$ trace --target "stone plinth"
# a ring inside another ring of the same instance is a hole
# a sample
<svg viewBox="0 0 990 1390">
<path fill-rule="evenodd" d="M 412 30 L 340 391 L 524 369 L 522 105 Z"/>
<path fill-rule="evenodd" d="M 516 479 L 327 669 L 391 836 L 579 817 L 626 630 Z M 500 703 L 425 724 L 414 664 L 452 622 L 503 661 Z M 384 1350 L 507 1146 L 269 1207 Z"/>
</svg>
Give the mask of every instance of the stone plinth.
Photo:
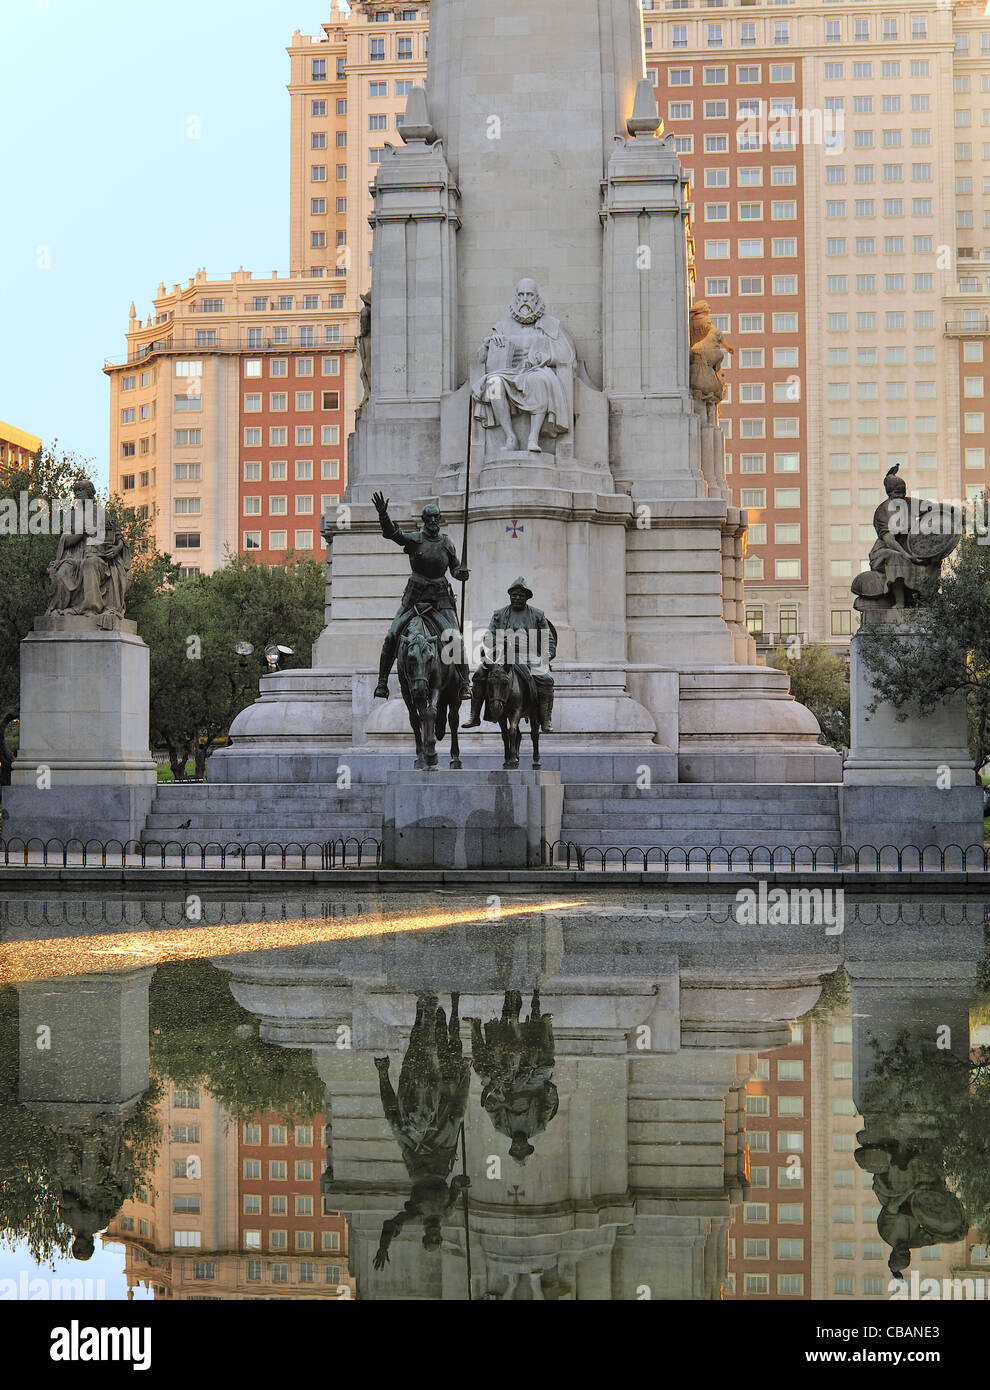
<svg viewBox="0 0 990 1390">
<path fill-rule="evenodd" d="M 858 633 L 850 644 L 851 751 L 844 765 L 840 805 L 843 844 L 858 848 L 865 845 L 915 846 L 919 848 L 983 845 L 982 789 L 976 785 L 973 761 L 968 749 L 965 693 L 961 691 L 927 714 L 907 706 L 900 721 L 893 706 L 882 704 L 872 713 L 868 708 L 877 698 L 868 668 L 862 657 Z M 899 637 L 905 644 L 918 639 L 912 629 L 904 628 Z"/>
<path fill-rule="evenodd" d="M 976 783 L 973 762 L 968 746 L 965 691 L 960 691 L 927 714 L 909 706 L 899 711 L 883 703 L 872 714 L 868 707 L 877 699 L 870 672 L 861 655 L 859 633 L 850 642 L 850 753 L 844 765 L 843 785 L 887 785 L 932 787 L 944 768 L 949 768 L 952 787 L 971 787 Z M 904 628 L 899 637 L 905 645 L 918 639 L 912 629 Z"/>
<path fill-rule="evenodd" d="M 12 772 L 12 784 L 4 796 L 6 838 L 126 840 L 139 837 L 151 805 L 156 784 L 156 768 L 149 749 L 149 651 L 131 622 L 115 618 L 107 628 L 99 627 L 100 619 L 81 616 L 41 619 L 20 646 L 20 748 Z"/>
<path fill-rule="evenodd" d="M 842 765 L 837 751 L 818 742 L 819 726 L 813 714 L 790 696 L 787 675 L 769 666 L 715 665 L 683 669 L 680 678 L 679 735 L 679 780 L 683 782 L 750 783 L 824 783 L 838 781 Z"/>
<path fill-rule="evenodd" d="M 541 861 L 541 840 L 556 841 L 560 835 L 563 790 L 559 773 L 527 771 L 399 771 L 386 774 L 383 861 L 386 866 L 404 868 L 517 868 L 538 866 Z"/>
<path fill-rule="evenodd" d="M 99 975 L 78 975 L 65 979 L 34 981 L 18 986 L 20 1047 L 19 1054 L 18 1097 L 20 1102 L 60 1106 L 91 1104 L 108 1107 L 138 1100 L 149 1084 L 148 989 L 154 971 L 151 967 Z M 39 1028 L 50 1028 L 52 1047 L 38 1048 Z"/>
</svg>

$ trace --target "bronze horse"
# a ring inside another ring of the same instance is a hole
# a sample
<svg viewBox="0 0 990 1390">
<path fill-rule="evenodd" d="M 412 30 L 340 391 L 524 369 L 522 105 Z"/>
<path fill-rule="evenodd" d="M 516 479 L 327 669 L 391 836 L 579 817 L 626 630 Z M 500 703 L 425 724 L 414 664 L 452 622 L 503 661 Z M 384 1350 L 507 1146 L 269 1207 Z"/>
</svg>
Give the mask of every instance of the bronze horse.
<svg viewBox="0 0 990 1390">
<path fill-rule="evenodd" d="M 457 667 L 440 659 L 437 636 L 430 632 L 422 616 L 416 615 L 407 625 L 399 641 L 397 672 L 401 691 L 416 740 L 415 769 L 435 770 L 438 766 L 436 743 L 442 741 L 448 725 L 451 733 L 450 769 L 462 769 L 458 739 L 460 692 L 460 679 Z"/>
<path fill-rule="evenodd" d="M 493 665 L 488 670 L 486 686 L 486 718 L 498 722 L 503 739 L 504 753 L 503 770 L 518 769 L 522 733 L 520 722 L 524 718 L 529 720 L 533 749 L 533 768 L 540 768 L 539 736 L 540 730 L 539 704 L 536 688 L 528 668 L 514 665 Z"/>
</svg>

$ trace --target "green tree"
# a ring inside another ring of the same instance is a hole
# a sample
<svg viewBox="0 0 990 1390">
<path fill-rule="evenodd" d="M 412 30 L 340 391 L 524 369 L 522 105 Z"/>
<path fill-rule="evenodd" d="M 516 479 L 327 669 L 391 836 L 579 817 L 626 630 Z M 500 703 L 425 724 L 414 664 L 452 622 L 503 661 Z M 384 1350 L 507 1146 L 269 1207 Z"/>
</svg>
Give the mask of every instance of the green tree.
<svg viewBox="0 0 990 1390">
<path fill-rule="evenodd" d="M 822 1024 L 826 1023 L 841 1010 L 848 1006 L 850 998 L 849 984 L 844 965 L 840 965 L 835 971 L 819 976 L 821 991 L 818 999 L 806 1017 Z"/>
<path fill-rule="evenodd" d="M 286 1120 L 310 1119 L 326 1113 L 326 1091 L 309 1052 L 265 1043 L 258 1038 L 256 1019 L 238 1004 L 231 994 L 228 976 L 206 959 L 159 966 L 150 986 L 151 1062 L 155 1072 L 181 1089 L 204 1088 L 239 1122 L 272 1111 Z"/>
<path fill-rule="evenodd" d="M 790 690 L 794 698 L 809 709 L 818 720 L 821 729 L 820 742 L 840 750 L 849 746 L 850 699 L 848 669 L 844 659 L 833 654 L 823 645 L 801 644 L 795 655 L 789 655 L 786 645 L 779 645 L 773 653 L 769 664 L 787 673 L 790 679 Z"/>
<path fill-rule="evenodd" d="M 901 641 L 893 627 L 879 623 L 862 627 L 857 640 L 876 695 L 871 709 L 883 702 L 893 706 L 897 720 L 906 720 L 910 706 L 927 715 L 958 691 L 966 692 L 971 750 L 979 768 L 990 754 L 990 546 L 984 543 L 988 537 L 970 533 L 964 536 L 937 586 L 933 583 L 907 615 L 917 637 L 911 642 Z"/>
<path fill-rule="evenodd" d="M 36 617 L 44 613 L 49 602 L 47 568 L 54 557 L 59 538 L 47 523 L 38 534 L 24 534 L 12 529 L 14 510 L 19 518 L 21 493 L 26 496 L 28 505 L 40 501 L 50 504 L 69 498 L 74 481 L 89 474 L 87 465 L 73 454 L 59 451 L 55 440 L 26 465 L 6 471 L 0 484 L 3 502 L 15 504 L 12 512 L 8 506 L 0 526 L 0 785 L 9 784 L 13 756 L 6 733 L 19 714 L 19 645 L 32 629 Z M 128 613 L 162 583 L 173 568 L 153 547 L 150 522 L 125 506 L 120 498 L 102 498 L 110 516 L 122 528 L 133 555 L 131 587 L 128 596 Z"/>
<path fill-rule="evenodd" d="M 151 650 L 150 724 L 152 744 L 166 747 L 174 776 L 181 775 L 188 757 L 195 757 L 196 776 L 203 776 L 208 755 L 226 735 L 235 716 L 257 698 L 259 676 L 264 669 L 264 646 L 273 641 L 294 649 L 287 665 L 306 665 L 312 644 L 323 625 L 325 577 L 323 565 L 311 558 L 272 567 L 239 555 L 211 575 L 189 577 L 149 592 L 136 611 L 139 632 Z M 251 657 L 239 656 L 234 647 L 246 641 L 255 648 Z"/>
</svg>

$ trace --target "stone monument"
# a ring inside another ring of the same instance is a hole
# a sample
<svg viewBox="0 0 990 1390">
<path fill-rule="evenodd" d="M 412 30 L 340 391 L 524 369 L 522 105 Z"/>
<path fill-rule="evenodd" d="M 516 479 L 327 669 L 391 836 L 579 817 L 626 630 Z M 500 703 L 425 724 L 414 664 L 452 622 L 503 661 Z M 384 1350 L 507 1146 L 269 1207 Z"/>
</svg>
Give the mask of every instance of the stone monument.
<svg viewBox="0 0 990 1390">
<path fill-rule="evenodd" d="M 962 690 L 928 715 L 908 707 L 901 719 L 891 706 L 879 703 L 862 650 L 862 638 L 858 632 L 850 643 L 850 752 L 844 766 L 840 801 L 843 843 L 855 848 L 879 843 L 916 848 L 983 845 L 982 798 L 968 745 L 966 699 Z M 930 584 L 937 584 L 943 562 L 961 539 L 961 521 L 950 506 L 910 497 L 896 466 L 884 478 L 885 497 L 874 513 L 875 542 L 869 556 L 870 568 L 854 578 L 851 586 L 864 628 L 887 624 L 896 632 L 899 644 L 909 645 L 919 639 L 910 617 Z"/>
<path fill-rule="evenodd" d="M 150 810 L 156 784 L 156 771 L 149 747 L 150 655 L 133 622 L 124 617 L 131 559 L 125 538 L 97 501 L 94 485 L 84 478 L 75 485 L 75 501 L 67 508 L 55 558 L 49 567 L 50 605 L 21 645 L 19 749 L 4 800 L 7 840 L 137 840 Z"/>
<path fill-rule="evenodd" d="M 432 0 L 428 83 L 411 91 L 399 145 L 386 143 L 374 187 L 375 246 L 368 334 L 370 387 L 350 442 L 347 525 L 323 519 L 328 549 L 327 627 L 313 648 L 313 670 L 265 677 L 262 699 L 234 721 L 231 745 L 210 762 L 215 776 L 235 781 L 332 780 L 341 761 L 356 780 L 381 782 L 407 758 L 410 732 L 401 700 L 374 702 L 375 658 L 405 583 L 401 558 L 380 534 L 372 495 L 386 494 L 401 527 L 434 502 L 449 522 L 463 522 L 469 454 L 471 459 L 466 637 L 481 632 L 513 576 L 523 573 L 557 627 L 554 726 L 541 760 L 568 780 L 630 786 L 647 771 L 652 789 L 676 782 L 838 782 L 840 766 L 809 711 L 790 698 L 785 674 L 756 663 L 754 642 L 743 626 L 742 578 L 747 516 L 729 502 L 717 409 L 727 346 L 698 303 L 690 315 L 685 178 L 645 76 L 642 22 L 638 0 L 572 0 L 564 27 L 550 9 L 514 0 L 492 8 L 481 0 Z M 499 768 L 498 735 L 483 729 L 462 740 L 466 767 Z"/>
</svg>

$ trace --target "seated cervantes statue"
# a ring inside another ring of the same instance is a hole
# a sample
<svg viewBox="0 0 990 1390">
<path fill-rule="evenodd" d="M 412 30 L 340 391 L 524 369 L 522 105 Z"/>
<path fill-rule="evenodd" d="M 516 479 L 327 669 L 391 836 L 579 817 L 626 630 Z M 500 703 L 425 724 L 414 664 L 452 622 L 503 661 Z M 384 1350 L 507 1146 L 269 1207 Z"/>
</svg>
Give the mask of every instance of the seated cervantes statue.
<svg viewBox="0 0 990 1390">
<path fill-rule="evenodd" d="M 104 507 L 95 503 L 96 491 L 92 481 L 82 478 L 74 486 L 74 502 L 66 513 L 55 557 L 48 569 L 50 600 L 46 615 L 90 615 L 98 617 L 123 617 L 130 580 L 131 557 L 129 548 L 120 530 L 107 516 Z"/>
<path fill-rule="evenodd" d="M 693 396 L 706 405 L 709 423 L 717 423 L 717 407 L 724 397 L 726 384 L 722 366 L 726 353 L 735 351 L 724 339 L 722 332 L 714 326 L 710 316 L 710 307 L 706 301 L 698 301 L 690 310 L 690 388 Z"/>
<path fill-rule="evenodd" d="M 525 448 L 532 454 L 541 454 L 540 435 L 557 436 L 569 432 L 574 425 L 571 374 L 562 375 L 560 368 L 572 368 L 576 359 L 575 345 L 559 320 L 548 315 L 536 281 L 527 277 L 518 282 L 508 316 L 497 322 L 479 350 L 476 359 L 483 369 L 473 382 L 474 416 L 486 430 L 499 427 L 503 439 L 498 448 L 507 453 L 520 450 L 514 419 L 522 417 L 527 433 Z"/>
<path fill-rule="evenodd" d="M 863 614 L 863 622 L 888 620 L 916 604 L 929 578 L 938 576 L 942 562 L 961 539 L 961 524 L 951 509 L 934 502 L 916 500 L 908 496 L 905 481 L 898 476 L 898 465 L 894 465 L 884 477 L 885 500 L 875 509 L 873 522 L 877 537 L 869 556 L 870 568 L 853 578 L 851 588 L 856 597 L 854 607 Z"/>
</svg>

